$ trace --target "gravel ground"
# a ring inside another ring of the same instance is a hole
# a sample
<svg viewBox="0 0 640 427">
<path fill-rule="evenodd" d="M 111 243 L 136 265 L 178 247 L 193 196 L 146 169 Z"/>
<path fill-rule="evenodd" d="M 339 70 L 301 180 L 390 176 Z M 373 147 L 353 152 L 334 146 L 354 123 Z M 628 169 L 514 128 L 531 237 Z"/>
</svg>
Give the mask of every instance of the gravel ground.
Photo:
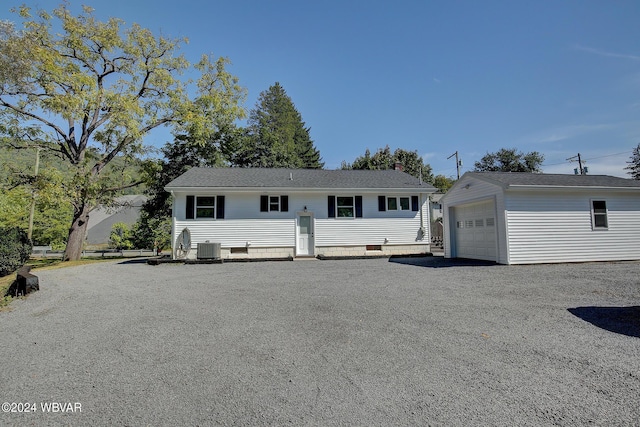
<svg viewBox="0 0 640 427">
<path fill-rule="evenodd" d="M 503 266 L 446 261 L 437 257 L 420 259 L 230 263 L 219 265 L 162 265 L 154 267 L 134 262 L 112 262 L 37 272 L 42 290 L 11 304 L 12 311 L 0 312 L 0 356 L 5 363 L 0 373 L 0 401 L 35 404 L 35 413 L 0 413 L 0 425 L 506 425 L 640 425 L 640 262 L 560 265 Z M 81 412 L 43 412 L 41 405 L 55 402 L 81 406 Z"/>
</svg>

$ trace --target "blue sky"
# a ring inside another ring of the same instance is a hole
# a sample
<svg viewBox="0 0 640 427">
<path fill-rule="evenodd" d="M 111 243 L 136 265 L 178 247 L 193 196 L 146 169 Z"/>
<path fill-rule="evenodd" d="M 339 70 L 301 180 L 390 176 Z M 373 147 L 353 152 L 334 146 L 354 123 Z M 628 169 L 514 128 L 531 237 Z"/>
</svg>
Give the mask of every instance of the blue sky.
<svg viewBox="0 0 640 427">
<path fill-rule="evenodd" d="M 254 107 L 259 94 L 277 81 L 284 87 L 308 126 L 327 168 L 338 168 L 342 160 L 352 161 L 368 148 L 373 152 L 384 145 L 418 151 L 438 174 L 455 177 L 455 161 L 446 158 L 458 150 L 465 172 L 485 154 L 504 147 L 540 152 L 545 156 L 545 173 L 572 173 L 577 164 L 565 160 L 580 153 L 591 173 L 628 177 L 623 168 L 640 140 L 640 8 L 639 1 L 367 1 L 235 1 L 88 0 L 70 2 L 75 10 L 81 3 L 95 7 L 98 18 L 119 17 L 129 24 L 136 22 L 158 34 L 190 38 L 183 51 L 189 59 L 196 60 L 204 53 L 228 57 L 232 62 L 231 71 L 248 91 L 246 110 Z M 23 3 L 3 0 L 0 19 L 16 20 L 9 7 Z M 49 10 L 60 2 L 41 0 L 24 3 Z M 157 132 L 146 140 L 160 145 L 171 137 Z"/>
</svg>

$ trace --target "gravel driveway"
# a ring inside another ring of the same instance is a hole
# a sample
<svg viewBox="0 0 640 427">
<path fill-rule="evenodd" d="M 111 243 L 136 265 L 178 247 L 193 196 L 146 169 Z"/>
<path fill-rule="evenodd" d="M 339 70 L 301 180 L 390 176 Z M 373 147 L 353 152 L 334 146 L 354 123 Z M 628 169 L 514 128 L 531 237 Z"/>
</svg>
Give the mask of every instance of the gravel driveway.
<svg viewBox="0 0 640 427">
<path fill-rule="evenodd" d="M 14 301 L 11 312 L 0 312 L 0 356 L 5 363 L 0 373 L 0 401 L 35 405 L 35 413 L 0 413 L 0 425 L 466 425 L 640 425 L 640 262 L 561 265 L 505 266 L 447 262 L 439 257 L 422 259 L 272 262 L 150 266 L 134 262 L 112 262 L 37 272 L 42 289 L 23 300 Z"/>
</svg>

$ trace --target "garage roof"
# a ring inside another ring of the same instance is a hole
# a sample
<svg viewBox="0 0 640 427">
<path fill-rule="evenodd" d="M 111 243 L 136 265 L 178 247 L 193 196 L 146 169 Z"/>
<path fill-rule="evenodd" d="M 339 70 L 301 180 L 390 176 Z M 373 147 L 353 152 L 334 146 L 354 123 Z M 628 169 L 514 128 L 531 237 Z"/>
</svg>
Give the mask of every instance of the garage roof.
<svg viewBox="0 0 640 427">
<path fill-rule="evenodd" d="M 467 172 L 463 177 L 471 177 L 479 179 L 495 184 L 500 185 L 505 188 L 522 187 L 586 187 L 609 188 L 640 188 L 640 181 L 605 175 L 580 175 L 558 174 L 546 174 L 519 172 Z"/>
</svg>

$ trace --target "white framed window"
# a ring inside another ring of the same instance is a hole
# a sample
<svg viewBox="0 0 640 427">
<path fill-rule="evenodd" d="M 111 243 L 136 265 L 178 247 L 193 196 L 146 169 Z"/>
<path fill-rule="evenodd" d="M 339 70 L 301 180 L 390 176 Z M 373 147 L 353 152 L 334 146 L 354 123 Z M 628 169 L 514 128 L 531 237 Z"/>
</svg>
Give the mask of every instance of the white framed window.
<svg viewBox="0 0 640 427">
<path fill-rule="evenodd" d="M 486 218 L 486 226 L 489 227 L 493 227 L 495 223 L 495 222 L 494 218 Z"/>
<path fill-rule="evenodd" d="M 355 218 L 355 204 L 353 196 L 336 196 L 336 210 L 338 218 Z"/>
<path fill-rule="evenodd" d="M 269 196 L 269 211 L 280 211 L 280 196 Z"/>
<path fill-rule="evenodd" d="M 195 217 L 196 219 L 200 218 L 215 219 L 215 214 L 216 210 L 215 208 L 216 200 L 216 196 L 196 196 L 195 213 Z"/>
<path fill-rule="evenodd" d="M 387 197 L 387 203 L 386 203 L 388 211 L 405 210 L 410 210 L 411 208 L 410 201 L 410 197 Z"/>
<path fill-rule="evenodd" d="M 462 221 L 457 221 L 456 225 L 458 229 L 464 228 L 464 222 Z"/>
<path fill-rule="evenodd" d="M 411 209 L 410 202 L 410 198 L 408 197 L 401 197 L 400 196 L 399 201 L 400 210 L 409 210 Z"/>
<path fill-rule="evenodd" d="M 474 221 L 472 220 L 465 220 L 465 228 L 473 228 L 474 224 Z"/>
<path fill-rule="evenodd" d="M 288 195 L 260 195 L 260 212 L 288 212 Z"/>
<path fill-rule="evenodd" d="M 484 225 L 484 219 L 476 219 L 475 222 L 475 227 L 483 227 Z"/>
<path fill-rule="evenodd" d="M 594 230 L 604 230 L 608 229 L 608 217 L 606 201 L 602 200 L 591 200 L 591 206 L 592 228 Z"/>
</svg>

